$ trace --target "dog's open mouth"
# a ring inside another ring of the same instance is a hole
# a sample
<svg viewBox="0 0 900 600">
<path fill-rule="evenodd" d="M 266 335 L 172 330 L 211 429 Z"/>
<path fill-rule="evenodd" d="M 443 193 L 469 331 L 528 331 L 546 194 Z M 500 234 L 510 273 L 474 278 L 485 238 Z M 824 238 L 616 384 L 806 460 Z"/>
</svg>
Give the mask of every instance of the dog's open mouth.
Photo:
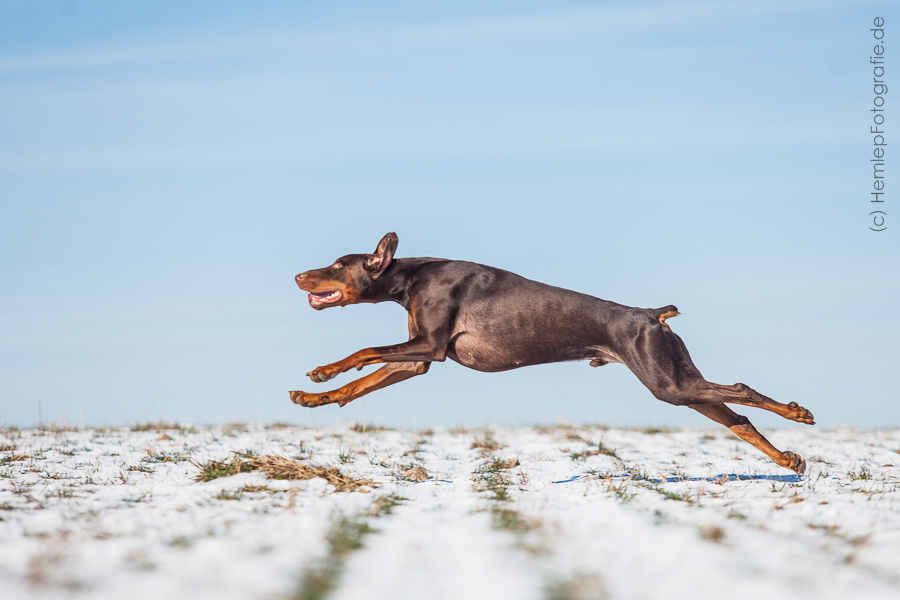
<svg viewBox="0 0 900 600">
<path fill-rule="evenodd" d="M 342 294 L 340 290 L 328 290 L 321 292 L 308 292 L 308 298 L 310 305 L 314 308 L 318 308 L 333 304 L 341 300 Z"/>
</svg>

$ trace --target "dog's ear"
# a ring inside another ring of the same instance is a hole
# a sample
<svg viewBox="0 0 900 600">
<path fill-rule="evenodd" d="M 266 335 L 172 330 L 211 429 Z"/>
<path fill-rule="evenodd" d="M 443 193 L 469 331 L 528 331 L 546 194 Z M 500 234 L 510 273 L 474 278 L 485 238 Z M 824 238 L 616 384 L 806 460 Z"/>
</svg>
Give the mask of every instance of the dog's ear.
<svg viewBox="0 0 900 600">
<path fill-rule="evenodd" d="M 373 279 L 378 278 L 389 265 L 392 259 L 398 243 L 398 238 L 395 233 L 391 232 L 385 235 L 379 243 L 374 253 L 367 256 L 365 268 L 371 272 Z"/>
</svg>

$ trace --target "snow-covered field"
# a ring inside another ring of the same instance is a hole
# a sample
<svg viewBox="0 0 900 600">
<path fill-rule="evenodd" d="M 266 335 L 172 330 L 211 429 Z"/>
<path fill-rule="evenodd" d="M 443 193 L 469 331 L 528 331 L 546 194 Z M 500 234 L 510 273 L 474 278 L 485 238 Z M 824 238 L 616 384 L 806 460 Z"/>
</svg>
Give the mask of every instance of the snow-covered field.
<svg viewBox="0 0 900 600">
<path fill-rule="evenodd" d="M 900 466 L 900 429 L 876 431 L 793 429 L 766 432 L 776 446 L 802 454 L 809 468 L 802 478 L 780 468 L 723 429 L 667 431 L 568 426 L 409 431 L 344 426 L 325 430 L 237 425 L 229 427 L 149 427 L 130 429 L 0 430 L 0 596 L 4 598 L 218 598 L 450 599 L 715 598 L 900 598 Z M 354 478 L 374 480 L 375 485 L 341 493 L 320 477 L 307 480 L 274 479 L 257 470 L 197 482 L 217 466 L 245 472 L 260 458 L 273 454 L 339 470 Z M 423 466 L 432 479 L 414 482 L 415 466 Z"/>
</svg>

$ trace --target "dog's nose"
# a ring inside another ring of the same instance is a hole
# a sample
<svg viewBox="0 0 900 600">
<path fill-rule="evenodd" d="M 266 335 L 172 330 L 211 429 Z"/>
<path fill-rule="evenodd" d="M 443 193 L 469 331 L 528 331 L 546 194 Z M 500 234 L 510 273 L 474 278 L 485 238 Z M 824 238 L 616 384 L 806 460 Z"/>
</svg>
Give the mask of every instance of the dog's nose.
<svg viewBox="0 0 900 600">
<path fill-rule="evenodd" d="M 308 277 L 307 273 L 303 273 L 296 275 L 295 279 L 296 283 L 300 284 L 304 282 Z"/>
</svg>

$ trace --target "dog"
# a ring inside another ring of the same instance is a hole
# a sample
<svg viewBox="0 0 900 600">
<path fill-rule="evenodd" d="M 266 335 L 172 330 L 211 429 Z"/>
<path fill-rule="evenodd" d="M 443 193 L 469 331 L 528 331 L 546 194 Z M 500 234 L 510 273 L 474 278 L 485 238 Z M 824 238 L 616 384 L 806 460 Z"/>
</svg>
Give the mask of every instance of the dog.
<svg viewBox="0 0 900 600">
<path fill-rule="evenodd" d="M 732 411 L 726 404 L 740 404 L 768 410 L 793 421 L 814 425 L 813 415 L 795 402 L 780 404 L 743 384 L 723 385 L 704 380 L 680 338 L 666 320 L 679 314 L 673 305 L 652 309 L 629 307 L 581 293 L 533 281 L 507 271 L 475 263 L 434 258 L 394 258 L 399 238 L 392 232 L 382 237 L 373 254 L 347 254 L 329 266 L 301 273 L 294 278 L 298 286 L 308 293 L 308 301 L 315 310 L 360 303 L 397 302 L 408 311 L 409 340 L 403 343 L 363 349 L 339 361 L 315 369 L 306 375 L 314 382 L 325 382 L 348 370 L 385 362 L 381 369 L 328 393 L 289 392 L 292 401 L 308 408 L 337 403 L 340 407 L 366 394 L 427 372 L 431 362 L 448 359 L 481 372 L 496 372 L 545 363 L 584 360 L 594 367 L 620 362 L 629 368 L 656 398 L 673 405 L 686 406 L 723 425 L 770 457 L 775 463 L 803 475 L 806 463 L 797 453 L 778 451 L 745 417 Z"/>
</svg>

